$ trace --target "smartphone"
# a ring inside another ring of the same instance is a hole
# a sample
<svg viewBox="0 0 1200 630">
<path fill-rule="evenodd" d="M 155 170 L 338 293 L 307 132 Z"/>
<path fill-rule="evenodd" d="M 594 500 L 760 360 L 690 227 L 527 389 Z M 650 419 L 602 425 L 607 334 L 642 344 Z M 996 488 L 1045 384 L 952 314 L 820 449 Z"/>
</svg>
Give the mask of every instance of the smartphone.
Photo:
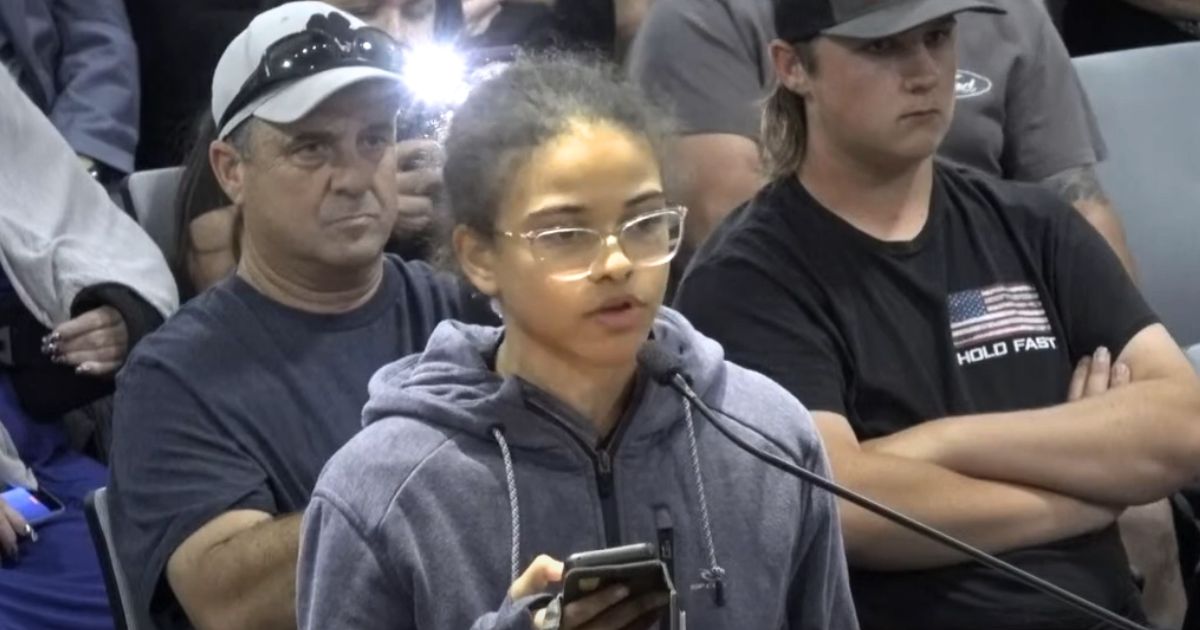
<svg viewBox="0 0 1200 630">
<path fill-rule="evenodd" d="M 14 487 L 0 494 L 0 496 L 32 526 L 38 525 L 49 521 L 63 512 L 65 508 L 62 502 L 49 493 L 43 490 L 31 491 L 21 487 Z"/>
<path fill-rule="evenodd" d="M 569 556 L 564 566 L 563 589 L 563 601 L 564 605 L 616 584 L 623 584 L 628 587 L 632 597 L 655 592 L 672 593 L 673 589 L 666 566 L 658 557 L 654 544 L 643 543 L 600 550 L 577 553 Z"/>
</svg>

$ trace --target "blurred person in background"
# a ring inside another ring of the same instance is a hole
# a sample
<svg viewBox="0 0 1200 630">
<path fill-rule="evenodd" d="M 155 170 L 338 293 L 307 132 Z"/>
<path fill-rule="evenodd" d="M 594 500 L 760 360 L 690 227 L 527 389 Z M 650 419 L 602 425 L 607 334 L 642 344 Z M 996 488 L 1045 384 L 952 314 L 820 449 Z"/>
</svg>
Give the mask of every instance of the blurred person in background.
<svg viewBox="0 0 1200 630">
<path fill-rule="evenodd" d="M 65 138 L 88 172 L 105 186 L 110 185 L 134 169 L 134 154 L 138 141 L 140 96 L 136 49 L 122 0 L 22 0 L 0 2 L 0 72 L 7 71 Z"/>
</svg>

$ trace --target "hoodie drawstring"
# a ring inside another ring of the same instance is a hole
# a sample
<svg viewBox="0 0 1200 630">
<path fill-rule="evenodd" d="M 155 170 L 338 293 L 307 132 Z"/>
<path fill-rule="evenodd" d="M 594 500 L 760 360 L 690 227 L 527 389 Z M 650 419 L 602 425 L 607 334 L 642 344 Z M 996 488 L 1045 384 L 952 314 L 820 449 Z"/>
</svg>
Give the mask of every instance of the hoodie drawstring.
<svg viewBox="0 0 1200 630">
<path fill-rule="evenodd" d="M 721 608 L 725 604 L 724 589 L 725 570 L 718 565 L 712 534 L 705 487 L 702 474 L 690 401 L 684 397 L 683 401 L 686 425 L 688 434 L 691 460 L 698 493 L 701 521 L 705 547 L 710 567 L 701 571 L 701 578 L 712 586 L 714 590 L 714 603 Z"/>
<path fill-rule="evenodd" d="M 701 578 L 714 588 L 714 600 L 717 606 L 725 606 L 724 587 L 725 570 L 718 565 L 712 533 L 705 486 L 701 469 L 694 424 L 690 402 L 685 398 L 683 402 L 693 472 L 697 487 L 704 546 L 710 567 L 701 571 Z M 515 582 L 520 574 L 520 510 L 514 468 L 509 447 L 504 437 L 503 428 L 495 425 L 490 431 L 498 444 L 502 454 L 509 500 L 512 538 L 511 543 L 511 581 Z"/>
<path fill-rule="evenodd" d="M 514 468 L 510 451 L 504 436 L 502 427 L 496 426 L 490 430 L 498 443 L 502 454 L 505 470 L 505 475 L 510 506 L 510 515 L 512 536 L 511 545 L 511 583 L 515 583 L 519 576 L 520 562 L 520 512 Z"/>
</svg>

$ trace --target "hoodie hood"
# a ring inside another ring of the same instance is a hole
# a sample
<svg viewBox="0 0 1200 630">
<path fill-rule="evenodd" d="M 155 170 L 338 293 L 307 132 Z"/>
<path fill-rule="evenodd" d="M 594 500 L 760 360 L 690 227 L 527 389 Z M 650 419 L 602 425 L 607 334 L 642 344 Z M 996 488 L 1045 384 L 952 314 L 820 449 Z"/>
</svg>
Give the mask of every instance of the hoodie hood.
<svg viewBox="0 0 1200 630">
<path fill-rule="evenodd" d="M 543 447 L 555 439 L 535 427 L 515 426 L 504 419 L 522 416 L 527 407 L 526 396 L 532 386 L 517 378 L 500 376 L 488 365 L 502 337 L 503 328 L 477 326 L 454 321 L 444 321 L 436 328 L 423 353 L 407 357 L 383 368 L 372 378 L 369 387 L 370 400 L 363 412 L 364 427 L 387 417 L 410 417 L 490 439 L 491 429 L 501 426 L 512 446 L 528 448 Z M 725 375 L 724 353 L 720 345 L 698 333 L 684 317 L 668 307 L 662 307 L 652 327 L 652 337 L 680 358 L 685 372 L 701 396 L 720 383 Z M 662 431 L 681 419 L 682 402 L 677 394 L 665 387 L 649 384 L 635 403 L 640 410 L 655 410 L 648 413 L 640 411 L 637 426 L 630 427 L 625 439 Z"/>
</svg>

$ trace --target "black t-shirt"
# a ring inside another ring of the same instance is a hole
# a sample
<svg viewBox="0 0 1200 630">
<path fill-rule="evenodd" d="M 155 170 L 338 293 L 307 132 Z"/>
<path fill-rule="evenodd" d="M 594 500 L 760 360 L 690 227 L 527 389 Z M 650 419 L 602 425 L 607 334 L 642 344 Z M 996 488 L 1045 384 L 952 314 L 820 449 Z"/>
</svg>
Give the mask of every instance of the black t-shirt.
<svg viewBox="0 0 1200 630">
<path fill-rule="evenodd" d="M 1196 41 L 1200 41 L 1200 37 L 1194 28 L 1191 33 L 1169 18 L 1134 6 L 1126 0 L 1070 0 L 1065 6 L 1062 18 L 1062 31 L 1064 42 L 1072 56 L 1081 56 L 1144 47 Z"/>
<path fill-rule="evenodd" d="M 884 436 L 927 420 L 957 415 L 1038 408 L 1064 402 L 1074 362 L 1103 345 L 1117 355 L 1133 335 L 1156 320 L 1105 242 L 1074 210 L 1037 186 L 1005 182 L 938 164 L 930 215 L 920 234 L 910 242 L 884 242 L 866 235 L 821 206 L 795 178 L 777 181 L 725 221 L 701 249 L 682 285 L 675 305 L 701 330 L 724 345 L 729 360 L 771 376 L 810 408 L 846 416 L 860 440 Z M 1065 606 L 972 563 L 938 570 L 898 573 L 851 572 L 862 628 L 985 629 L 1087 629 L 1096 624 Z M 1135 604 L 1136 593 L 1115 526 L 1103 532 L 1004 555 L 1008 561 L 1110 608 L 1124 611 Z"/>
<path fill-rule="evenodd" d="M 141 342 L 119 377 L 115 408 L 111 484 L 117 548 L 140 606 L 151 611 L 159 629 L 191 627 L 166 582 L 165 565 L 175 549 L 200 527 L 226 511 L 244 509 L 279 515 L 304 510 L 324 463 L 360 429 L 361 410 L 368 397 L 367 384 L 376 369 L 423 348 L 436 325 L 446 318 L 464 319 L 465 295 L 457 282 L 422 263 L 406 263 L 389 256 L 382 286 L 366 305 L 346 314 L 318 315 L 289 308 L 266 298 L 235 275 L 188 303 L 158 331 Z"/>
</svg>

